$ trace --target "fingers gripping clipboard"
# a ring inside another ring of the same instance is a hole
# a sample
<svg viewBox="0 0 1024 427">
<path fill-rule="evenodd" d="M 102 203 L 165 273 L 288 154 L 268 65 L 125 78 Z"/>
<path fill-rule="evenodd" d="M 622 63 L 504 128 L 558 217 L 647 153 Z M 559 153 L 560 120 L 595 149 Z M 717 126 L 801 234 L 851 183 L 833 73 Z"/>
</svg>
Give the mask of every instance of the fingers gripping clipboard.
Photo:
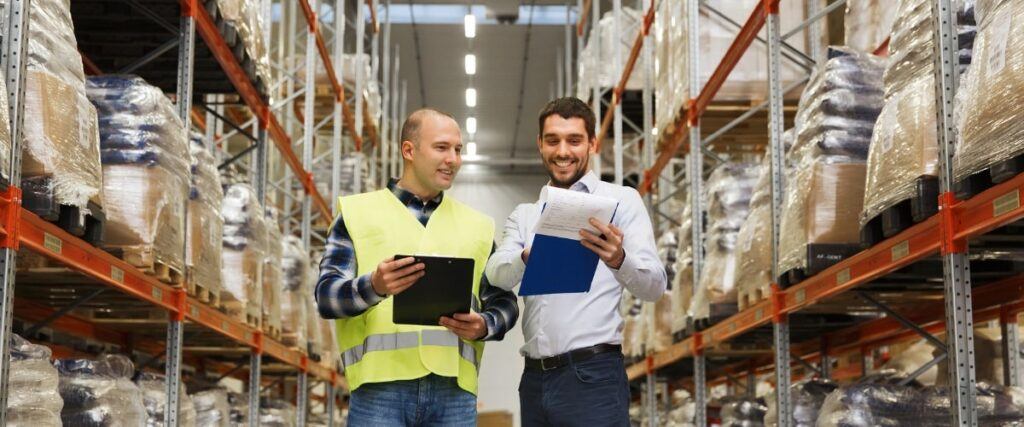
<svg viewBox="0 0 1024 427">
<path fill-rule="evenodd" d="M 438 326 L 440 318 L 444 316 L 451 316 L 456 313 L 470 313 L 475 262 L 472 258 L 463 258 L 411 255 L 395 255 L 395 259 L 410 257 L 415 258 L 415 263 L 424 263 L 424 276 L 404 291 L 394 296 L 393 309 L 393 323 L 429 326 Z"/>
</svg>

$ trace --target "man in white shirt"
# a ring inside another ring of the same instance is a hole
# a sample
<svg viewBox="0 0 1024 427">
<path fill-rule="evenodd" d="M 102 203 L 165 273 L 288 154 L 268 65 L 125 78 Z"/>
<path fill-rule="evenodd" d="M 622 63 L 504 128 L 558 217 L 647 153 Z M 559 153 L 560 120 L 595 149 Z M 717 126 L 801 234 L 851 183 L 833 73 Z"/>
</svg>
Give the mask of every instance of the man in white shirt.
<svg viewBox="0 0 1024 427">
<path fill-rule="evenodd" d="M 640 196 L 635 189 L 603 182 L 589 168 L 589 158 L 596 148 L 594 114 L 587 104 L 576 98 L 560 98 L 548 103 L 539 115 L 540 133 L 536 142 L 550 178 L 550 186 L 614 198 L 620 202 L 611 225 L 590 220 L 601 236 L 581 230 L 581 244 L 596 253 L 601 260 L 588 293 L 526 296 L 523 328 L 526 343 L 520 352 L 527 358 L 519 389 L 523 426 L 582 426 L 629 425 L 628 412 L 630 397 L 621 348 L 623 321 L 618 311 L 623 287 L 643 300 L 656 301 L 665 293 L 667 282 L 666 272 L 658 257 L 650 219 Z M 521 283 L 534 234 L 533 229 L 540 215 L 543 201 L 519 205 L 505 222 L 503 241 L 487 263 L 486 274 L 492 285 L 510 290 Z"/>
</svg>

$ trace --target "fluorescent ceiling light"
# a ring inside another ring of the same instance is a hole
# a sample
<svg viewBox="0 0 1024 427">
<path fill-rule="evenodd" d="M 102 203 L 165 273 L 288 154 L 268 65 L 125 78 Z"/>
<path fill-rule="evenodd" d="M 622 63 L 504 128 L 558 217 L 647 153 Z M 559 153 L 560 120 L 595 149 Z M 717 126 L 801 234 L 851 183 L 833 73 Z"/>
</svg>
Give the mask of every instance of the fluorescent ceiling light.
<svg viewBox="0 0 1024 427">
<path fill-rule="evenodd" d="M 466 120 L 466 129 L 467 133 L 471 134 L 471 135 L 476 133 L 477 127 L 477 122 L 475 117 L 468 117 Z"/>
<path fill-rule="evenodd" d="M 474 54 L 466 54 L 465 57 L 465 71 L 467 75 L 476 75 L 476 58 Z"/>
<path fill-rule="evenodd" d="M 476 34 L 476 19 L 475 15 L 471 14 L 467 14 L 464 19 L 465 31 L 465 38 L 474 38 Z"/>
<path fill-rule="evenodd" d="M 473 88 L 467 88 L 465 94 L 466 105 L 469 107 L 475 107 L 477 103 L 477 91 Z"/>
<path fill-rule="evenodd" d="M 466 146 L 466 153 L 465 153 L 467 157 L 475 157 L 477 154 L 477 144 L 474 142 L 469 142 Z"/>
</svg>

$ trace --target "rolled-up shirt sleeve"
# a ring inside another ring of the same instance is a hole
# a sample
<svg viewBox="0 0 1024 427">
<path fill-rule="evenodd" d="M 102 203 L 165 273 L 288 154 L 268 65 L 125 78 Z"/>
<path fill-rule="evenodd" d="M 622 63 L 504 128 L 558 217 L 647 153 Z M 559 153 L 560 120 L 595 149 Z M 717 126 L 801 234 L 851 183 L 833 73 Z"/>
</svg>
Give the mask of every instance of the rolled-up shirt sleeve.
<svg viewBox="0 0 1024 427">
<path fill-rule="evenodd" d="M 623 247 L 625 254 L 623 262 L 618 269 L 610 269 L 618 282 L 622 284 L 634 295 L 643 300 L 655 302 L 665 293 L 667 286 L 667 275 L 663 265 L 658 257 L 653 230 L 647 210 L 639 194 L 634 189 L 629 189 L 628 195 L 621 201 L 619 210 L 613 223 L 623 232 Z"/>
<path fill-rule="evenodd" d="M 526 267 L 521 255 L 527 244 L 527 236 L 520 225 L 521 218 L 525 216 L 524 211 L 531 205 L 521 204 L 510 214 L 505 223 L 501 242 L 487 264 L 485 272 L 490 284 L 496 287 L 510 291 L 514 289 L 521 281 Z"/>
</svg>

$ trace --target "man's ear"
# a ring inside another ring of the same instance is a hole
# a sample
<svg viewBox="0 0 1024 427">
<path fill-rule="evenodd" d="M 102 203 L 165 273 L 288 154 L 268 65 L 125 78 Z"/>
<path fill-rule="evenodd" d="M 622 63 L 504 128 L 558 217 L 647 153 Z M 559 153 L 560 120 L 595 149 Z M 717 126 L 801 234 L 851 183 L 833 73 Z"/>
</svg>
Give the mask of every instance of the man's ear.
<svg viewBox="0 0 1024 427">
<path fill-rule="evenodd" d="M 588 151 L 592 154 L 596 154 L 597 152 L 597 142 L 596 137 L 592 137 L 588 139 L 589 149 Z"/>
<path fill-rule="evenodd" d="M 402 141 L 401 152 L 404 159 L 408 161 L 413 161 L 413 151 L 415 148 L 415 143 L 411 141 L 406 140 Z"/>
</svg>

